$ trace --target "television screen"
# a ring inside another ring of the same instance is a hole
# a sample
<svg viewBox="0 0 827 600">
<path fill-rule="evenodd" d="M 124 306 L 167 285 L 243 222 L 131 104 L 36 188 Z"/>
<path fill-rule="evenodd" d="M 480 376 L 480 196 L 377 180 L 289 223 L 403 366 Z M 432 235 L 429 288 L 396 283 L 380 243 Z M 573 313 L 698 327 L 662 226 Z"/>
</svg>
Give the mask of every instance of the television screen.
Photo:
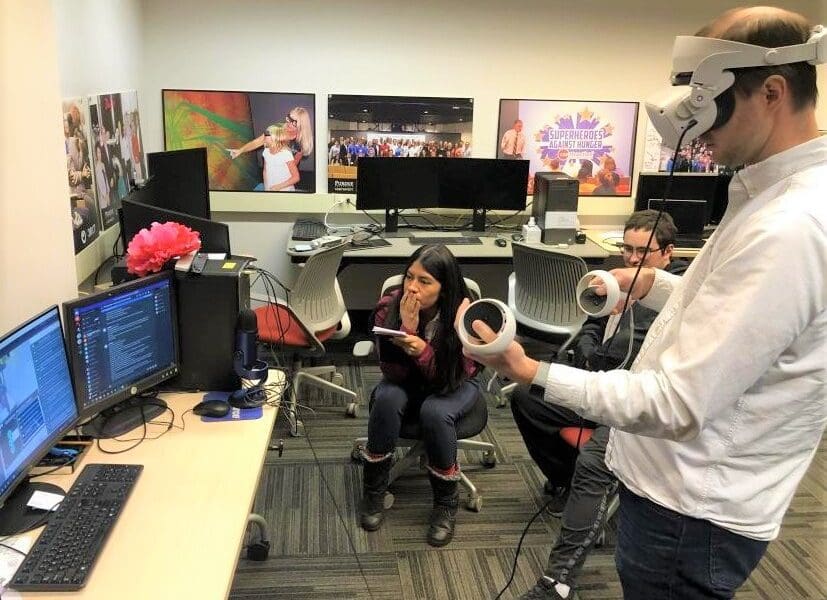
<svg viewBox="0 0 827 600">
<path fill-rule="evenodd" d="M 206 148 L 210 190 L 230 191 L 315 192 L 315 95 L 307 93 L 291 93 L 163 89 L 162 94 L 165 150 L 174 150 L 201 147 Z"/>
<path fill-rule="evenodd" d="M 497 157 L 507 159 L 525 159 L 530 161 L 527 183 L 528 196 L 533 194 L 534 173 L 544 171 L 561 171 L 579 180 L 579 196 L 630 196 L 638 110 L 638 102 L 536 100 L 504 99 L 500 101 Z"/>
<path fill-rule="evenodd" d="M 666 189 L 669 177 L 667 173 L 641 172 L 638 177 L 635 201 L 635 210 L 643 210 L 649 207 L 649 200 L 662 200 L 666 197 L 679 200 L 701 200 L 705 202 L 705 223 L 711 223 L 714 219 L 717 210 L 723 211 L 718 204 L 726 199 L 726 188 L 731 176 L 719 175 L 712 173 L 675 173 L 670 189 Z"/>
</svg>

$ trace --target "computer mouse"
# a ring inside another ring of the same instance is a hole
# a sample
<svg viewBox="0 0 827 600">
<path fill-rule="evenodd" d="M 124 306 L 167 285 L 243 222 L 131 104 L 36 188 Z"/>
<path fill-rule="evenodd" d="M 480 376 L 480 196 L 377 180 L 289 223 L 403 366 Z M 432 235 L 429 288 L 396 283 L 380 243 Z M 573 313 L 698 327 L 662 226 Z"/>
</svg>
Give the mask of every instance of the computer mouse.
<svg viewBox="0 0 827 600">
<path fill-rule="evenodd" d="M 506 247 L 507 245 L 507 240 L 506 240 L 502 238 L 496 238 L 494 242 L 496 246 L 501 247 Z"/>
<path fill-rule="evenodd" d="M 212 400 L 205 400 L 193 407 L 193 414 L 200 416 L 205 416 L 215 418 L 220 418 L 226 416 L 230 410 L 230 406 L 229 403 L 223 400 L 214 399 Z"/>
<path fill-rule="evenodd" d="M 523 241 L 523 237 L 521 234 L 517 233 L 511 235 L 511 237 L 513 241 L 517 242 L 521 242 Z"/>
</svg>

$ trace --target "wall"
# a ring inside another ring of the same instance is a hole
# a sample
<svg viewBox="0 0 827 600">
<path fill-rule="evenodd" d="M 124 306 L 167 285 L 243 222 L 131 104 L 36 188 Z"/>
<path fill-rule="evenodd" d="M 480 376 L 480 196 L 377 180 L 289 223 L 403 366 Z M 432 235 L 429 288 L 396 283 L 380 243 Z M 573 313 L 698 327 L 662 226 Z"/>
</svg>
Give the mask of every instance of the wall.
<svg viewBox="0 0 827 600">
<path fill-rule="evenodd" d="M 513 2 L 478 0 L 472 3 L 448 3 L 434 0 L 336 3 L 313 0 L 303 2 L 148 0 L 144 3 L 144 68 L 140 98 L 148 151 L 163 149 L 160 91 L 163 87 L 305 92 L 316 93 L 316 114 L 325 115 L 327 93 L 357 93 L 473 97 L 475 102 L 473 138 L 475 157 L 495 156 L 499 98 L 643 100 L 647 95 L 668 83 L 673 36 L 692 32 L 726 8 L 742 4 L 737 1 L 699 0 L 689 3 L 653 3 L 646 0 L 625 0 L 607 12 L 605 1 L 583 0 L 576 5 L 558 0 L 525 0 Z M 282 253 L 291 216 L 281 211 L 326 211 L 335 199 L 326 193 L 296 198 L 283 195 L 215 192 L 210 196 L 218 218 L 230 222 L 233 247 L 256 254 L 263 265 L 287 278 L 291 268 Z M 632 208 L 632 199 L 581 198 L 581 220 L 619 225 Z M 820 19 L 821 3 L 791 0 L 777 3 Z M 326 190 L 326 156 L 317 151 L 317 190 Z M 327 122 L 317 119 L 316 141 L 319 148 L 327 146 Z M 637 145 L 638 169 L 641 161 L 644 119 L 641 115 Z M 364 216 L 335 215 L 335 220 L 366 220 Z M 248 212 L 230 214 L 219 212 L 229 206 Z M 822 100 L 820 114 L 827 118 L 827 104 Z"/>
<path fill-rule="evenodd" d="M 63 99 L 139 88 L 142 56 L 141 0 L 73 0 L 69 1 L 53 0 L 51 4 L 54 10 L 59 50 L 60 94 Z M 109 255 L 120 228 L 114 226 L 103 232 L 101 236 L 76 256 L 76 274 L 78 283 L 89 277 Z M 68 211 L 68 195 L 65 202 Z"/>
<path fill-rule="evenodd" d="M 57 52 L 52 11 L 48 0 L 11 0 L 0 3 L 0 128 L 0 279 L 0 334 L 47 307 L 75 296 L 76 289 L 72 234 L 60 98 Z"/>
</svg>

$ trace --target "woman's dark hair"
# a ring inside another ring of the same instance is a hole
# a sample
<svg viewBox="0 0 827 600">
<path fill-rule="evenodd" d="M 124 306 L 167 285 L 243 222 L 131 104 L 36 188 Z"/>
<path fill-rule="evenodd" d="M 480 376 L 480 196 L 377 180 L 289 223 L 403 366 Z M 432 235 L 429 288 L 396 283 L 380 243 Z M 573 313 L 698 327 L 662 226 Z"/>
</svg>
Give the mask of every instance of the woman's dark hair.
<svg viewBox="0 0 827 600">
<path fill-rule="evenodd" d="M 434 349 L 437 379 L 436 386 L 442 392 L 449 392 L 457 389 L 465 378 L 461 343 L 454 329 L 454 319 L 458 308 L 463 299 L 470 296 L 458 263 L 456 259 L 446 246 L 439 244 L 421 246 L 412 254 L 403 270 L 403 280 L 412 264 L 418 261 L 422 266 L 442 287 L 437 301 L 438 317 L 438 324 L 431 344 Z M 400 309 L 401 293 L 389 307 L 386 322 L 388 327 L 397 328 L 401 325 Z"/>
</svg>

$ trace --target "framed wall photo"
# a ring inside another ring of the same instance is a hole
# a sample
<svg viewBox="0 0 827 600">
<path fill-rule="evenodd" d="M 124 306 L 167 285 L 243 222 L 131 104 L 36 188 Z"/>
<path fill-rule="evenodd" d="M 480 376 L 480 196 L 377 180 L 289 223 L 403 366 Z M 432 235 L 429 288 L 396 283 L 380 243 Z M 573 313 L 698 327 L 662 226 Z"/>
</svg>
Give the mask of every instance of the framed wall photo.
<svg viewBox="0 0 827 600">
<path fill-rule="evenodd" d="M 165 150 L 173 150 L 202 147 L 207 149 L 209 183 L 211 190 L 228 191 L 295 192 L 314 193 L 316 185 L 315 152 L 315 95 L 311 93 L 294 93 L 163 89 L 162 94 Z"/>
<path fill-rule="evenodd" d="M 645 145 L 646 159 L 643 166 L 643 171 L 660 171 L 667 172 L 671 170 L 673 161 L 675 162 L 675 172 L 710 173 L 719 173 L 719 165 L 715 162 L 713 152 L 709 150 L 704 142 L 697 138 L 682 146 L 676 157 L 674 150 L 662 144 L 662 138 L 647 118 Z"/>
<path fill-rule="evenodd" d="M 95 172 L 90 153 L 93 146 L 91 142 L 89 99 L 84 97 L 63 100 L 62 105 L 67 174 L 70 191 L 70 205 L 75 255 L 80 252 L 100 235 L 100 218 L 95 181 Z"/>
<path fill-rule="evenodd" d="M 532 195 L 534 174 L 539 171 L 562 171 L 579 180 L 579 192 L 581 196 L 631 196 L 631 172 L 633 168 L 638 109 L 638 102 L 500 99 L 497 158 L 529 160 L 528 194 Z"/>
<path fill-rule="evenodd" d="M 415 158 L 422 157 L 470 157 L 472 149 L 473 98 L 450 98 L 330 94 L 328 98 L 328 193 L 356 193 L 357 162 L 359 157 Z"/>
</svg>

